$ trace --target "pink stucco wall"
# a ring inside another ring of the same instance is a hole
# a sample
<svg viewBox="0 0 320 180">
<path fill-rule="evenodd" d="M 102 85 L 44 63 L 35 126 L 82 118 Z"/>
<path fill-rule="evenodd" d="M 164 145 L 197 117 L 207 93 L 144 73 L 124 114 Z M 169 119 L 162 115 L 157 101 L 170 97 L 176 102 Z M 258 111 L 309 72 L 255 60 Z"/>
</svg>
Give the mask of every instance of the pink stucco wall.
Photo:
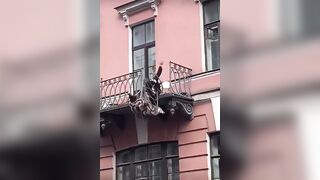
<svg viewBox="0 0 320 180">
<path fill-rule="evenodd" d="M 105 0 L 100 0 L 100 14 L 101 12 L 100 21 L 100 64 L 100 68 L 101 78 L 109 78 L 128 73 L 129 68 L 128 59 L 128 29 L 123 25 L 123 21 L 114 8 L 124 3 L 128 2 L 128 0 L 119 0 L 115 1 Z"/>
<path fill-rule="evenodd" d="M 156 56 L 157 64 L 164 61 L 164 73 L 168 72 L 168 62 L 172 61 L 185 66 L 189 67 L 193 69 L 193 73 L 197 73 L 202 72 L 201 65 L 201 51 L 200 14 L 200 10 L 199 5 L 190 0 L 174 0 L 176 1 L 168 0 L 164 0 L 159 7 L 159 16 L 155 18 L 156 40 Z M 167 74 L 164 74 L 164 77 L 167 77 Z"/>
<path fill-rule="evenodd" d="M 162 62 L 164 63 L 164 72 L 162 76 L 163 80 L 168 80 L 168 66 L 170 61 L 192 68 L 194 73 L 198 73 L 202 72 L 201 52 L 200 13 L 199 5 L 193 1 L 183 0 L 177 0 L 173 1 L 169 0 L 162 0 L 158 10 L 159 13 L 157 17 L 154 17 L 155 25 L 156 53 L 157 66 Z M 114 8 L 124 3 L 128 2 L 128 0 L 113 1 L 101 0 L 101 29 L 100 34 L 101 60 L 100 67 L 101 77 L 105 79 L 124 74 L 129 72 L 129 27 L 125 27 L 123 21 L 118 13 Z M 130 25 L 138 23 L 146 19 L 153 18 L 153 14 L 152 10 L 147 10 L 130 16 Z"/>
<path fill-rule="evenodd" d="M 147 19 L 154 18 L 155 28 L 156 65 L 163 63 L 163 73 L 161 77 L 162 81 L 169 80 L 169 62 L 171 61 L 192 68 L 193 74 L 202 73 L 201 46 L 201 28 L 200 5 L 192 0 L 162 0 L 158 8 L 158 16 L 153 18 L 153 11 L 149 9 L 130 16 L 130 23 L 129 27 L 125 27 L 122 19 L 114 8 L 125 3 L 130 2 L 129 0 L 119 0 L 115 1 L 107 0 L 101 0 L 101 18 L 100 45 L 101 59 L 100 66 L 101 78 L 106 79 L 128 73 L 129 71 L 129 31 L 130 25 L 136 24 Z M 216 130 L 212 108 L 212 104 L 210 100 L 194 103 L 194 119 L 190 121 L 178 116 L 166 120 L 154 119 L 148 121 L 148 143 L 166 141 L 178 141 L 179 146 L 180 180 L 208 179 L 209 171 L 208 162 L 209 158 L 207 150 L 207 133 L 212 132 Z M 120 130 L 116 127 L 110 127 L 105 137 L 101 139 L 100 167 L 101 171 L 100 175 L 100 179 L 109 180 L 113 180 L 114 166 L 114 154 L 118 151 L 124 149 L 129 148 L 138 144 L 135 122 L 133 118 L 128 118 L 124 129 Z M 220 89 L 220 73 L 216 73 L 208 76 L 195 77 L 192 81 L 192 94 Z"/>
<path fill-rule="evenodd" d="M 149 143 L 165 141 L 178 141 L 179 147 L 180 178 L 180 180 L 208 179 L 209 170 L 208 163 L 209 158 L 208 157 L 209 152 L 207 150 L 207 133 L 215 130 L 214 122 L 214 118 L 210 101 L 206 102 L 199 103 L 194 106 L 194 119 L 191 121 L 186 120 L 178 116 L 175 116 L 171 119 L 165 121 L 158 119 L 149 120 L 148 130 L 149 134 L 148 135 Z M 100 142 L 100 180 L 112 180 L 114 169 L 113 163 L 114 159 L 113 154 L 118 151 L 137 145 L 137 137 L 135 134 L 134 119 L 127 119 L 127 127 L 121 131 L 115 127 L 110 128 L 110 130 Z"/>
</svg>

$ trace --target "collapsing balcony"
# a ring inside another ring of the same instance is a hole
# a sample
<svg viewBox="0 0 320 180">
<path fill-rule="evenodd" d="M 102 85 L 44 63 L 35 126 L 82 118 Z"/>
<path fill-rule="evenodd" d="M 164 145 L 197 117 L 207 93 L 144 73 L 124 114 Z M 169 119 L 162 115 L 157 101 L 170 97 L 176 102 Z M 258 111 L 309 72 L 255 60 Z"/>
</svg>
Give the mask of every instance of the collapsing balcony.
<svg viewBox="0 0 320 180">
<path fill-rule="evenodd" d="M 169 81 L 165 82 L 161 82 L 162 67 L 158 68 L 157 73 L 155 66 L 149 67 L 149 71 L 145 71 L 145 69 L 140 69 L 128 74 L 101 81 L 100 84 L 100 110 L 101 120 L 100 122 L 102 130 L 109 124 L 113 122 L 120 128 L 124 128 L 124 118 L 131 116 L 138 116 L 147 118 L 154 116 L 162 118 L 167 118 L 178 113 L 184 114 L 187 119 L 192 119 L 192 107 L 193 101 L 190 90 L 192 70 L 191 69 L 175 63 L 171 62 L 169 64 Z M 148 72 L 149 76 L 145 76 Z"/>
</svg>

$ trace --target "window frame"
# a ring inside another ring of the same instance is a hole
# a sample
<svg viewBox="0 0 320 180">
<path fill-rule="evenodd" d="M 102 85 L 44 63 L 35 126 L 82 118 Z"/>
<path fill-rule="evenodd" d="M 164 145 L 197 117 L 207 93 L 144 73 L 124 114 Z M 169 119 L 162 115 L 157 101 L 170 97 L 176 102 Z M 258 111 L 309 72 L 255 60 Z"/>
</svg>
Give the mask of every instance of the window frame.
<svg viewBox="0 0 320 180">
<path fill-rule="evenodd" d="M 135 69 L 134 52 L 141 49 L 144 49 L 144 67 L 139 69 L 142 69 L 144 69 L 144 72 L 146 76 L 146 78 L 150 78 L 149 76 L 150 74 L 148 69 L 153 66 L 150 66 L 149 65 L 149 54 L 148 50 L 151 48 L 155 47 L 155 20 L 153 19 L 148 19 L 148 20 L 138 23 L 137 23 L 132 26 L 131 25 L 132 33 L 132 38 L 131 36 L 132 45 L 131 49 L 132 53 L 132 66 L 133 72 L 137 70 L 139 70 L 137 69 Z M 133 33 L 135 28 L 142 25 L 144 26 L 144 30 L 145 40 L 146 42 L 147 37 L 146 28 L 146 24 L 150 23 L 153 22 L 154 26 L 154 41 L 146 43 L 136 46 L 134 46 L 134 35 Z M 146 68 L 147 66 L 148 68 Z"/>
<path fill-rule="evenodd" d="M 179 145 L 177 141 L 166 141 L 164 142 L 159 142 L 153 143 L 134 146 L 130 148 L 122 150 L 119 151 L 115 153 L 115 168 L 116 180 L 118 180 L 118 169 L 119 167 L 128 166 L 130 174 L 129 177 L 130 180 L 135 180 L 135 165 L 142 163 L 147 163 L 151 162 L 160 161 L 160 165 L 162 170 L 160 174 L 162 180 L 167 180 L 169 175 L 168 171 L 167 160 L 172 159 L 178 159 L 178 166 L 179 164 Z M 149 156 L 148 147 L 152 146 L 155 145 L 160 145 L 161 153 L 161 157 L 151 158 L 147 157 Z M 143 148 L 144 147 L 148 148 L 146 154 L 147 158 L 143 160 L 135 160 L 135 150 L 139 148 Z M 118 163 L 118 157 L 121 153 L 125 152 L 128 151 L 130 156 L 130 162 L 122 163 Z M 173 143 L 176 144 L 177 150 L 177 154 L 175 155 L 167 155 L 168 145 Z M 148 170 L 148 174 L 146 177 L 148 178 L 153 177 L 151 176 L 153 175 L 149 176 L 149 168 Z M 176 174 L 180 175 L 179 170 L 178 172 L 172 173 L 170 174 Z"/>
<path fill-rule="evenodd" d="M 219 15 L 219 19 L 215 21 L 208 23 L 206 23 L 205 14 L 205 5 L 209 3 L 209 2 L 213 0 L 205 0 L 207 1 L 202 1 L 202 5 L 203 27 L 204 44 L 205 58 L 205 70 L 206 72 L 213 71 L 219 71 L 221 66 L 219 62 L 219 68 L 209 70 L 208 64 L 207 49 L 206 40 L 208 39 L 207 30 L 208 29 L 213 28 L 211 27 L 217 26 L 218 28 L 218 39 L 219 43 L 218 47 L 219 55 L 217 60 L 220 62 L 220 14 Z M 219 7 L 220 5 L 220 0 L 218 0 L 219 2 Z M 218 12 L 220 13 L 220 11 Z M 212 60 L 213 62 L 213 59 Z"/>
<path fill-rule="evenodd" d="M 221 155 L 220 151 L 221 153 L 221 147 L 220 143 L 221 141 L 220 137 L 221 137 L 220 135 L 220 131 L 215 131 L 217 132 L 209 133 L 210 154 L 209 152 L 210 159 L 211 173 L 211 180 L 220 180 L 221 178 L 220 163 Z M 219 159 L 219 177 L 217 178 L 214 177 L 214 167 L 212 165 L 213 159 L 217 159 L 215 158 Z M 212 144 L 213 138 L 216 136 L 218 136 L 218 155 L 215 154 L 214 156 L 212 153 Z"/>
</svg>

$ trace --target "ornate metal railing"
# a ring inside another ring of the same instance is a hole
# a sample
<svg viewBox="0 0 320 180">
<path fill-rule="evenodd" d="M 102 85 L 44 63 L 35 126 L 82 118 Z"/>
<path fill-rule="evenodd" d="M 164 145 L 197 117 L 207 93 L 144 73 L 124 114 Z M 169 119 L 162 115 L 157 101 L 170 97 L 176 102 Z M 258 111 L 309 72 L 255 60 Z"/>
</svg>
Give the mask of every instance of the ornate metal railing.
<svg viewBox="0 0 320 180">
<path fill-rule="evenodd" d="M 189 97 L 191 96 L 191 81 L 192 69 L 186 67 L 175 63 L 174 62 L 170 62 L 170 66 L 169 70 L 170 72 L 169 78 L 170 76 L 170 91 L 171 93 Z"/>
<path fill-rule="evenodd" d="M 143 79 L 143 69 L 139 69 L 131 73 L 105 80 L 101 79 L 100 86 L 100 109 L 105 109 L 128 103 L 129 99 L 129 94 L 134 94 L 134 91 L 138 90 L 137 89 L 137 88 L 142 87 Z"/>
<path fill-rule="evenodd" d="M 129 104 L 130 100 L 129 95 L 134 95 L 138 98 L 144 96 L 146 92 L 139 92 L 147 89 L 146 84 L 145 73 L 144 69 L 140 69 L 131 73 L 105 80 L 101 79 L 100 86 L 100 109 L 107 109 L 120 106 L 119 105 Z M 169 93 L 189 97 L 191 96 L 190 89 L 191 81 L 192 69 L 186 67 L 175 63 L 170 61 L 169 66 L 169 76 L 170 88 L 166 91 L 162 92 L 162 85 L 161 88 L 161 93 Z M 149 68 L 149 78 L 153 78 L 155 76 L 156 68 L 154 65 Z M 160 76 L 159 83 L 160 81 L 161 77 Z"/>
</svg>

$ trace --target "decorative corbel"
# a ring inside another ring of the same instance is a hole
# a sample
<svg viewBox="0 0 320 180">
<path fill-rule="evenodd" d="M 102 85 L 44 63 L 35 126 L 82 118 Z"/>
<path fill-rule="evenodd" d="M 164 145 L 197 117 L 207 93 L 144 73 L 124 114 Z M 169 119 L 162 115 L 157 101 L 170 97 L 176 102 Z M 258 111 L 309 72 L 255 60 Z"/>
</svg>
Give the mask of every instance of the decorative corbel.
<svg viewBox="0 0 320 180">
<path fill-rule="evenodd" d="M 154 11 L 153 14 L 155 16 L 159 15 L 158 14 L 158 5 L 154 2 L 153 2 L 150 7 L 152 7 L 150 8 Z"/>
<path fill-rule="evenodd" d="M 129 25 L 129 17 L 126 11 L 122 12 L 120 12 L 120 14 L 124 22 L 124 24 L 127 28 Z"/>
<path fill-rule="evenodd" d="M 189 120 L 192 120 L 193 118 L 193 108 L 192 103 L 188 102 L 182 102 L 176 99 L 171 99 L 173 100 L 169 101 L 167 109 L 170 113 L 172 116 L 176 114 L 177 110 L 179 110 L 180 109 L 183 114 L 188 117 Z"/>
</svg>

